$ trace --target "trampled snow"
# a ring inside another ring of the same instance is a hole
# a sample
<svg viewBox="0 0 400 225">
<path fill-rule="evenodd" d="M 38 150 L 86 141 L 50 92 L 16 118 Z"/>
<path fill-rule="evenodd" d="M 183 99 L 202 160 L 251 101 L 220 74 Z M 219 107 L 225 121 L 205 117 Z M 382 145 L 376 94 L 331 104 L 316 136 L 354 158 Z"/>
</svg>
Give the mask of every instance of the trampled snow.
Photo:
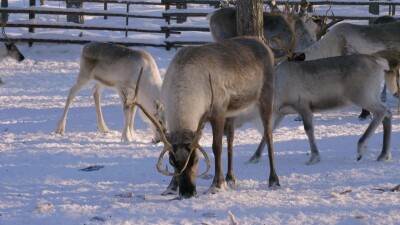
<svg viewBox="0 0 400 225">
<path fill-rule="evenodd" d="M 392 160 L 388 162 L 376 162 L 382 146 L 382 126 L 377 130 L 368 144 L 369 150 L 361 161 L 356 161 L 356 151 L 357 141 L 367 127 L 369 121 L 358 121 L 359 108 L 355 106 L 341 110 L 315 114 L 316 139 L 323 160 L 315 165 L 306 165 L 310 153 L 308 141 L 303 129 L 302 123 L 294 120 L 295 116 L 288 116 L 274 133 L 275 157 L 281 188 L 277 190 L 268 190 L 269 167 L 266 152 L 258 164 L 248 164 L 247 161 L 256 149 L 262 136 L 249 124 L 236 131 L 235 136 L 234 168 L 238 181 L 236 186 L 216 194 L 204 194 L 212 182 L 213 166 L 206 178 L 197 180 L 198 198 L 177 200 L 175 196 L 161 196 L 171 178 L 158 173 L 155 166 L 163 145 L 151 143 L 151 134 L 146 125 L 138 116 L 135 120 L 136 140 L 129 143 L 120 141 L 123 124 L 123 116 L 118 96 L 114 91 L 108 89 L 103 92 L 101 100 L 105 120 L 111 131 L 107 134 L 98 133 L 96 126 L 96 115 L 91 90 L 92 84 L 80 92 L 73 103 L 68 115 L 65 136 L 53 133 L 61 116 L 69 90 L 75 82 L 79 68 L 80 45 L 36 44 L 29 48 L 27 44 L 17 43 L 26 58 L 21 64 L 8 58 L 0 63 L 1 79 L 6 83 L 0 87 L 0 224 L 30 224 L 34 225 L 55 224 L 229 224 L 228 210 L 239 224 L 400 224 L 400 192 L 389 190 L 400 184 L 400 116 L 396 115 L 397 100 L 388 93 L 387 105 L 393 113 Z M 156 60 L 162 77 L 176 51 L 147 47 L 142 49 L 150 52 Z M 211 148 L 212 136 L 210 126 L 206 125 L 200 144 L 206 149 L 212 163 L 214 159 Z M 225 149 L 223 155 L 223 168 L 226 173 L 227 158 Z M 205 170 L 205 163 L 200 159 L 200 170 Z M 81 171 L 90 166 L 94 171 Z"/>
</svg>

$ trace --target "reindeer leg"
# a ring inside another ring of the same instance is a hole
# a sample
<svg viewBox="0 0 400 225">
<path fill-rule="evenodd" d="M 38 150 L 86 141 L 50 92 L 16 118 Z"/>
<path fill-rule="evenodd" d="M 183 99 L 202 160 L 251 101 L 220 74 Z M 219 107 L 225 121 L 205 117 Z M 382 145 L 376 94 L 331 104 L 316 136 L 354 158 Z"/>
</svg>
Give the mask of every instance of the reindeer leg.
<svg viewBox="0 0 400 225">
<path fill-rule="evenodd" d="M 394 73 L 395 73 L 396 80 L 397 82 L 396 81 L 397 85 L 397 90 L 398 106 L 398 110 L 397 114 L 400 114 L 400 73 L 399 69 L 396 69 Z"/>
<path fill-rule="evenodd" d="M 162 196 L 171 195 L 178 195 L 178 180 L 176 176 L 173 176 L 166 190 L 161 194 Z"/>
<path fill-rule="evenodd" d="M 129 135 L 132 139 L 133 140 L 135 139 L 134 124 L 134 120 L 137 110 L 137 106 L 133 106 L 132 105 L 130 114 L 131 116 L 129 117 L 128 126 L 128 137 Z"/>
<path fill-rule="evenodd" d="M 392 128 L 392 113 L 388 110 L 387 109 L 385 116 L 385 117 L 382 122 L 383 126 L 383 142 L 382 149 L 381 153 L 377 159 L 377 161 L 387 161 L 391 159 L 391 149 L 390 145 Z"/>
<path fill-rule="evenodd" d="M 367 147 L 365 143 L 371 136 L 375 131 L 381 122 L 383 122 L 384 117 L 386 116 L 387 112 L 386 108 L 379 102 L 367 109 L 371 112 L 372 116 L 372 120 L 367 129 L 361 137 L 358 142 L 357 151 L 357 160 L 360 160 L 367 150 Z M 388 123 L 389 117 L 384 123 L 386 127 L 386 131 L 384 136 L 388 137 L 387 134 L 388 130 L 389 122 Z M 390 140 L 390 135 L 389 138 Z"/>
<path fill-rule="evenodd" d="M 222 143 L 224 128 L 225 118 L 225 114 L 223 113 L 219 113 L 219 115 L 217 115 L 213 116 L 210 122 L 211 122 L 213 137 L 213 142 L 212 147 L 215 159 L 215 172 L 213 181 L 211 185 L 211 186 L 207 192 L 210 193 L 216 193 L 222 190 L 227 188 L 227 185 L 223 175 L 222 165 L 222 161 L 221 157 L 222 153 Z M 218 110 L 214 109 L 214 114 L 217 114 Z"/>
<path fill-rule="evenodd" d="M 273 109 L 272 103 L 273 101 L 269 98 L 272 98 L 273 94 L 271 94 L 265 98 L 267 100 L 262 100 L 260 102 L 260 116 L 262 120 L 264 128 L 264 136 L 267 142 L 268 151 L 268 155 L 270 167 L 269 186 L 270 188 L 275 189 L 280 187 L 279 180 L 279 179 L 276 173 L 274 157 L 273 143 L 272 136 L 272 127 L 271 125 Z"/>
<path fill-rule="evenodd" d="M 227 145 L 228 151 L 228 170 L 225 179 L 229 186 L 233 186 L 235 185 L 237 180 L 234 173 L 233 166 L 233 150 L 234 130 L 234 118 L 228 118 L 226 119 L 226 123 L 225 125 L 227 129 L 227 141 L 228 147 Z"/>
<path fill-rule="evenodd" d="M 255 153 L 253 155 L 249 160 L 248 163 L 258 163 L 262 154 L 266 144 L 266 140 L 264 136 L 262 136 L 262 138 L 257 148 Z"/>
<path fill-rule="evenodd" d="M 311 151 L 311 156 L 308 162 L 307 161 L 307 165 L 311 165 L 319 162 L 320 160 L 320 156 L 316 143 L 314 132 L 313 118 L 313 114 L 311 110 L 309 109 L 300 109 L 299 112 L 303 119 L 303 123 L 304 129 L 309 140 L 310 147 Z"/>
<path fill-rule="evenodd" d="M 107 126 L 104 121 L 104 119 L 102 113 L 100 102 L 100 96 L 103 90 L 104 90 L 104 86 L 97 84 L 93 87 L 92 92 L 93 90 L 93 96 L 95 104 L 97 116 L 97 126 L 101 133 L 108 133 L 109 131 L 108 127 Z"/>
<path fill-rule="evenodd" d="M 79 79 L 79 76 L 78 79 L 76 83 L 71 89 L 68 96 L 64 110 L 62 117 L 59 122 L 56 129 L 55 133 L 62 134 L 63 134 L 65 130 L 66 118 L 70 105 L 78 92 L 91 80 L 87 79 Z"/>
<path fill-rule="evenodd" d="M 262 136 L 262 139 L 259 144 L 256 151 L 250 159 L 249 159 L 248 163 L 258 163 L 262 154 L 266 144 L 266 140 L 264 136 Z M 285 115 L 279 114 L 275 120 L 274 122 L 273 129 L 274 130 L 277 128 L 284 117 L 284 116 Z"/>
<path fill-rule="evenodd" d="M 124 128 L 123 128 L 121 140 L 123 141 L 127 141 L 128 142 L 133 141 L 129 128 L 130 126 L 130 119 L 132 116 L 131 114 L 133 106 L 129 106 L 125 105 L 126 99 L 126 95 L 125 97 L 124 93 L 128 93 L 121 90 L 119 93 L 119 95 L 122 105 L 124 117 Z"/>
<path fill-rule="evenodd" d="M 387 87 L 385 83 L 384 85 L 380 96 L 380 98 L 382 102 L 386 102 L 387 98 L 387 92 L 386 94 L 387 90 L 386 92 Z"/>
</svg>

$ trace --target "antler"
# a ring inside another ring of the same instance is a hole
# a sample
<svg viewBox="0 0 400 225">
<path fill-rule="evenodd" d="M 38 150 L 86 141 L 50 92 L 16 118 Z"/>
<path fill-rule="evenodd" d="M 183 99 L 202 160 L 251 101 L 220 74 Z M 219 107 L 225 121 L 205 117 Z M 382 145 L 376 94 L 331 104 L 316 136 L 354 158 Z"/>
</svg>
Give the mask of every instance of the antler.
<svg viewBox="0 0 400 225">
<path fill-rule="evenodd" d="M 201 151 L 205 158 L 207 164 L 207 168 L 205 172 L 199 176 L 200 177 L 205 175 L 209 170 L 211 166 L 209 159 L 206 152 L 204 150 L 198 143 L 200 139 L 201 135 L 201 131 L 204 127 L 206 118 L 208 117 L 212 110 L 213 101 L 214 97 L 213 94 L 213 90 L 211 81 L 211 77 L 209 74 L 209 80 L 211 88 L 212 98 L 211 100 L 210 111 L 205 113 L 201 118 L 199 122 L 198 127 L 195 134 L 195 137 L 190 146 L 191 152 L 190 150 L 189 156 L 184 166 L 179 173 L 173 173 L 169 172 L 167 168 L 162 170 L 162 160 L 164 156 L 167 152 L 174 154 L 172 146 L 167 139 L 163 130 L 162 127 L 154 116 L 150 113 L 148 111 L 138 100 L 138 96 L 139 86 L 143 70 L 143 68 L 141 68 L 137 81 L 134 98 L 129 100 L 127 96 L 124 92 L 122 92 L 125 96 L 126 100 L 125 105 L 135 105 L 139 107 L 143 112 L 151 121 L 153 123 L 160 134 L 161 141 L 164 143 L 164 148 L 159 157 L 158 162 L 156 165 L 158 171 L 163 174 L 169 176 L 177 176 L 181 174 L 186 168 L 191 155 L 193 151 L 197 148 Z"/>
<path fill-rule="evenodd" d="M 163 130 L 162 127 L 154 116 L 150 113 L 148 111 L 138 100 L 138 96 L 139 86 L 143 70 L 143 67 L 142 67 L 139 74 L 136 85 L 135 94 L 133 99 L 128 99 L 128 98 L 124 92 L 123 93 L 125 96 L 126 100 L 125 105 L 135 105 L 139 107 L 142 111 L 150 120 L 155 126 L 160 135 L 161 140 L 164 144 L 164 148 L 163 150 L 160 154 L 159 159 L 157 165 L 157 169 L 159 172 L 168 176 L 174 176 L 174 173 L 170 173 L 167 169 L 165 170 L 162 169 L 162 159 L 166 152 L 170 152 L 173 154 L 172 146 L 167 139 Z"/>
<path fill-rule="evenodd" d="M 329 7 L 326 12 L 324 17 L 322 18 L 315 14 L 315 11 L 313 17 L 314 22 L 315 21 L 319 21 L 317 22 L 321 27 L 317 34 L 316 33 L 317 40 L 320 40 L 323 35 L 326 34 L 327 30 L 334 25 L 344 20 L 345 19 L 335 19 L 335 17 L 333 11 L 331 10 L 332 6 L 333 5 L 329 5 Z M 330 11 L 332 15 L 331 18 L 331 22 L 327 23 L 329 10 Z"/>
<path fill-rule="evenodd" d="M 283 51 L 284 53 L 283 57 L 275 58 L 275 65 L 278 64 L 288 58 L 292 57 L 294 51 L 298 41 L 298 37 L 296 32 L 295 31 L 295 24 L 294 13 L 293 11 L 290 13 L 286 15 L 288 15 L 287 20 L 290 32 L 291 38 L 289 43 L 287 44 L 283 41 L 277 37 L 273 38 L 272 38 L 275 42 L 278 47 L 272 47 L 270 48 L 274 51 Z"/>
</svg>

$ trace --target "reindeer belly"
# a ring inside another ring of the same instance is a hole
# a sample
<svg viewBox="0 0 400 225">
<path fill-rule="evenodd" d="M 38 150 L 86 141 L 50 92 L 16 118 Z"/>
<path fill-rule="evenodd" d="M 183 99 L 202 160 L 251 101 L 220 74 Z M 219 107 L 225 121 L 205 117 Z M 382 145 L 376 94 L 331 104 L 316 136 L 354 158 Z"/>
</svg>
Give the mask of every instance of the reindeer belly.
<svg viewBox="0 0 400 225">
<path fill-rule="evenodd" d="M 253 93 L 249 95 L 237 95 L 231 96 L 227 109 L 227 115 L 228 117 L 237 115 L 243 112 L 249 108 L 254 106 L 258 100 L 260 94 L 256 92 Z"/>
<path fill-rule="evenodd" d="M 313 112 L 318 111 L 330 110 L 332 109 L 341 108 L 346 106 L 350 104 L 350 102 L 346 100 L 335 97 L 330 97 L 328 98 L 324 98 L 317 100 L 319 101 L 310 102 L 309 104 L 310 108 Z"/>
</svg>

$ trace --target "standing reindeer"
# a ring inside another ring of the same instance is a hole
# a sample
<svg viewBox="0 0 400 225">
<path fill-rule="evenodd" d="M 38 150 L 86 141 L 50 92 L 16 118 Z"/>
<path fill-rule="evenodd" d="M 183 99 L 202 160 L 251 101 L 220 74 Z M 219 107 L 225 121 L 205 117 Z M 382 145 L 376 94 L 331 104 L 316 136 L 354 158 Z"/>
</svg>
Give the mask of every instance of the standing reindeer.
<svg viewBox="0 0 400 225">
<path fill-rule="evenodd" d="M 365 25 L 357 25 L 346 23 L 338 24 L 319 41 L 308 48 L 296 53 L 294 57 L 297 60 L 310 60 L 338 56 L 357 54 L 368 54 L 380 56 L 388 60 L 390 69 L 386 74 L 386 79 L 394 81 L 395 72 L 400 68 L 400 39 L 398 38 L 400 33 L 400 22 L 395 22 L 393 23 L 389 23 Z M 394 93 L 398 92 L 399 83 L 387 82 L 389 89 Z M 400 104 L 399 106 L 399 113 L 400 111 Z"/>
<path fill-rule="evenodd" d="M 369 110 L 373 114 L 373 119 L 365 132 L 358 141 L 357 152 L 357 160 L 360 160 L 367 150 L 366 143 L 370 137 L 375 131 L 382 121 L 383 127 L 383 142 L 382 151 L 377 160 L 384 161 L 391 159 L 390 141 L 391 135 L 391 114 L 381 102 L 379 97 L 380 85 L 384 77 L 384 72 L 389 69 L 388 62 L 383 58 L 367 55 L 350 55 L 345 56 L 326 58 L 301 62 L 284 62 L 276 67 L 275 91 L 274 96 L 273 130 L 277 127 L 282 119 L 288 114 L 294 114 L 298 113 L 302 117 L 305 131 L 309 140 L 311 151 L 311 156 L 307 164 L 314 164 L 320 161 L 320 156 L 314 135 L 313 112 L 337 109 L 353 104 Z M 251 121 L 255 124 L 259 124 L 259 120 L 254 109 L 235 118 L 241 124 L 245 121 Z M 258 149 L 249 162 L 257 162 L 261 156 L 265 143 L 264 137 Z M 227 150 L 232 153 L 232 148 Z M 229 129 L 233 129 L 232 125 Z M 234 138 L 227 138 L 231 140 Z"/>
<path fill-rule="evenodd" d="M 138 96 L 141 102 L 149 109 L 151 114 L 156 117 L 162 124 L 162 105 L 160 101 L 160 92 L 162 83 L 156 63 L 150 54 L 144 51 L 134 50 L 121 46 L 108 43 L 96 42 L 92 42 L 84 46 L 81 56 L 80 69 L 76 84 L 72 87 L 68 96 L 63 115 L 58 124 L 55 132 L 59 134 L 63 134 L 65 130 L 66 118 L 70 105 L 78 92 L 83 88 L 91 81 L 95 81 L 96 85 L 93 88 L 93 96 L 96 108 L 98 129 L 104 133 L 108 132 L 108 128 L 105 123 L 102 114 L 100 103 L 100 96 L 105 87 L 109 87 L 117 91 L 123 105 L 124 121 L 124 126 L 122 134 L 122 140 L 127 141 L 132 141 L 134 137 L 133 123 L 136 110 L 136 106 L 125 106 L 126 99 L 125 94 L 130 94 L 134 93 L 138 72 L 143 67 L 143 77 L 142 88 Z M 154 136 L 153 142 L 159 142 L 159 135 L 154 126 L 148 119 L 142 116 L 152 129 Z"/>
<path fill-rule="evenodd" d="M 212 148 L 215 158 L 215 174 L 209 192 L 214 193 L 226 188 L 226 181 L 233 184 L 236 179 L 234 175 L 232 164 L 228 165 L 228 172 L 225 179 L 223 175 L 221 155 L 222 151 L 222 141 L 225 118 L 237 115 L 256 104 L 260 105 L 260 114 L 263 124 L 269 152 L 270 172 L 269 187 L 279 186 L 279 180 L 275 170 L 271 128 L 271 122 L 274 86 L 274 57 L 268 46 L 258 39 L 249 37 L 241 37 L 196 47 L 184 47 L 175 55 L 168 68 L 162 87 L 162 99 L 165 104 L 165 116 L 168 129 L 167 139 L 161 138 L 166 146 L 160 155 L 157 167 L 160 172 L 173 177 L 167 189 L 163 194 L 174 194 L 179 187 L 179 195 L 186 198 L 197 196 L 196 185 L 196 177 L 198 166 L 198 155 L 196 149 L 200 150 L 206 156 L 205 152 L 198 143 L 200 139 L 202 130 L 206 121 L 211 123 L 213 138 Z M 172 173 L 162 169 L 161 161 L 163 157 L 169 151 L 169 161 L 176 172 Z"/>
<path fill-rule="evenodd" d="M 293 13 L 269 12 L 263 12 L 263 20 L 264 36 L 268 43 L 273 47 L 280 47 L 276 41 L 276 39 L 280 40 L 287 44 L 292 38 L 293 32 L 291 27 L 292 20 L 294 20 L 294 31 L 298 40 L 294 50 L 299 51 L 308 47 L 315 43 L 326 31 L 329 27 L 340 21 L 340 20 L 333 19 L 330 23 L 326 23 L 326 19 L 324 19 L 306 14 L 304 8 L 301 8 L 300 13 L 291 18 Z M 222 8 L 208 15 L 210 22 L 210 30 L 214 41 L 219 41 L 228 39 L 237 36 L 236 19 L 236 8 L 232 7 L 225 8 Z M 276 50 L 274 52 L 276 56 L 281 57 L 283 52 Z M 307 7 L 307 3 L 306 5 L 303 7 Z"/>
</svg>

